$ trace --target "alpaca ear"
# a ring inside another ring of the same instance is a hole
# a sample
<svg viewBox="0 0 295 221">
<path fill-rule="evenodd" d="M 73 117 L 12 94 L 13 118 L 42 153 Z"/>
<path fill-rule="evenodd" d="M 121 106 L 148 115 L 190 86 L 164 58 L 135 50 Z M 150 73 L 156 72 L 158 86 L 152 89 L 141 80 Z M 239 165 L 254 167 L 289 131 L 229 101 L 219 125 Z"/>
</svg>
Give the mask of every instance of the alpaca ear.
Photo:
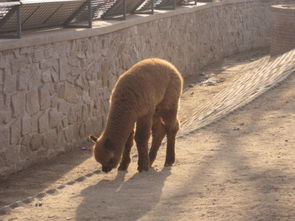
<svg viewBox="0 0 295 221">
<path fill-rule="evenodd" d="M 113 145 L 111 140 L 108 138 L 106 138 L 104 142 L 104 145 L 106 149 L 110 151 L 114 151 L 115 149 Z"/>
<path fill-rule="evenodd" d="M 92 135 L 91 134 L 88 138 L 93 142 L 96 143 L 96 142 L 98 138 Z"/>
</svg>

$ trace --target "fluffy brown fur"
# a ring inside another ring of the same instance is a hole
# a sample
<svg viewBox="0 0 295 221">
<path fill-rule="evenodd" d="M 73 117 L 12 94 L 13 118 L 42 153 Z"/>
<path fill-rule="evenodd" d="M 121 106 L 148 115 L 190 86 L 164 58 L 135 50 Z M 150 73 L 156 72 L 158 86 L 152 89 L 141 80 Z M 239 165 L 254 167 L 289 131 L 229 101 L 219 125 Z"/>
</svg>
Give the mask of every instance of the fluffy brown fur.
<svg viewBox="0 0 295 221">
<path fill-rule="evenodd" d="M 175 160 L 175 140 L 176 134 L 179 128 L 179 123 L 177 119 L 177 115 L 179 100 L 182 90 L 183 80 L 181 75 L 174 65 L 168 62 L 157 58 L 152 58 L 143 60 L 133 66 L 120 76 L 112 92 L 110 103 L 110 109 L 105 129 L 99 138 L 92 136 L 89 137 L 95 142 L 94 149 L 94 155 L 96 160 L 102 164 L 102 170 L 107 173 L 114 168 L 120 163 L 119 170 L 127 170 L 130 160 L 130 151 L 133 144 L 133 138 L 135 139 L 138 152 L 138 171 L 147 171 L 155 159 L 163 138 L 167 135 L 167 145 L 165 166 L 171 166 Z M 148 153 L 148 141 L 152 131 L 152 145 Z M 133 131 L 136 124 L 135 136 Z"/>
</svg>

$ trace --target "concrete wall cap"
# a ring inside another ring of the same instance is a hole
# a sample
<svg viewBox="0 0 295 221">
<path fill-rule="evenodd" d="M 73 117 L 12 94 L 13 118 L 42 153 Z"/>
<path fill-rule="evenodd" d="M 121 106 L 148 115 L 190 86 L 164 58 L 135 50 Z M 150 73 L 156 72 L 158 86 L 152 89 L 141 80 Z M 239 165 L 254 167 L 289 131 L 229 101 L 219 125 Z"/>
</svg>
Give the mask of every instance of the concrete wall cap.
<svg viewBox="0 0 295 221">
<path fill-rule="evenodd" d="M 84 28 L 62 29 L 40 32 L 28 31 L 24 33 L 21 39 L 0 39 L 0 51 L 25 47 L 35 46 L 44 44 L 48 44 L 56 42 L 72 40 L 102 35 L 131 27 L 137 25 L 161 19 L 175 16 L 185 14 L 189 14 L 199 10 L 205 10 L 209 9 L 213 7 L 217 7 L 226 5 L 239 4 L 247 2 L 255 2 L 255 0 L 234 0 L 226 2 L 219 2 L 207 4 L 201 5 L 203 6 L 180 7 L 175 10 L 171 11 L 159 11 L 155 10 L 155 14 L 151 15 L 129 15 L 127 20 L 121 21 L 94 21 L 91 29 Z"/>
</svg>

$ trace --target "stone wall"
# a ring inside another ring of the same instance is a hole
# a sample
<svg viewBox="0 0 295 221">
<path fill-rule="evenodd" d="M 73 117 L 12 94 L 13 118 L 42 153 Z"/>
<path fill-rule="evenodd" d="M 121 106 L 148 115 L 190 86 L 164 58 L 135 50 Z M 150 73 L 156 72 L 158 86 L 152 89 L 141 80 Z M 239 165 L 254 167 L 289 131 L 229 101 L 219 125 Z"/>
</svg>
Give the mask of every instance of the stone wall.
<svg viewBox="0 0 295 221">
<path fill-rule="evenodd" d="M 269 1 L 241 0 L 227 3 L 218 3 L 200 7 L 180 8 L 174 11 L 138 18 L 131 17 L 126 21 L 115 22 L 104 29 L 94 25 L 93 30 L 88 30 L 53 32 L 45 33 L 42 38 L 36 34 L 30 34 L 19 40 L 0 40 L 0 175 L 6 175 L 19 170 L 41 160 L 51 158 L 60 153 L 77 147 L 86 141 L 86 137 L 90 134 L 98 135 L 103 127 L 108 109 L 108 100 L 113 86 L 119 74 L 141 59 L 149 57 L 160 57 L 168 60 L 175 64 L 185 76 L 196 74 L 204 66 L 228 56 L 242 51 L 269 46 L 270 22 L 268 18 L 269 8 Z"/>
<path fill-rule="evenodd" d="M 272 6 L 272 22 L 271 45 L 271 55 L 275 55 L 279 54 L 284 53 L 295 48 L 295 4 L 286 4 L 284 5 L 276 5 Z"/>
</svg>

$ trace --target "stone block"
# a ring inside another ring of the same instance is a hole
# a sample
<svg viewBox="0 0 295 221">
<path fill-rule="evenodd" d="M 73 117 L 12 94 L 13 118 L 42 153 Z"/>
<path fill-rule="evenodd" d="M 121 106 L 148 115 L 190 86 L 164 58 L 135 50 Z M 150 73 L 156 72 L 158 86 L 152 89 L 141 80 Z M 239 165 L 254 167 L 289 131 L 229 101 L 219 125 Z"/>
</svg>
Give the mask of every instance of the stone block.
<svg viewBox="0 0 295 221">
<path fill-rule="evenodd" d="M 3 89 L 4 93 L 9 94 L 14 93 L 16 91 L 17 85 L 16 75 L 8 73 L 6 73 L 4 77 L 4 85 Z"/>
<path fill-rule="evenodd" d="M 27 111 L 31 116 L 37 113 L 40 109 L 38 94 L 38 90 L 36 89 L 34 89 L 30 91 L 26 94 L 26 109 Z"/>
<path fill-rule="evenodd" d="M 76 122 L 77 120 L 77 115 L 75 111 L 74 107 L 71 107 L 69 110 L 68 115 L 67 113 L 68 124 L 70 124 L 70 125 Z"/>
<path fill-rule="evenodd" d="M 84 70 L 83 72 L 83 69 L 75 67 L 72 67 L 71 70 L 70 75 L 75 77 L 75 78 L 79 76 L 80 75 L 86 71 Z"/>
<path fill-rule="evenodd" d="M 30 78 L 30 74 L 26 73 L 20 73 L 17 78 L 17 90 L 21 91 L 26 90 L 28 89 L 29 85 Z"/>
<path fill-rule="evenodd" d="M 88 119 L 86 122 L 85 127 L 85 132 L 87 136 L 94 133 L 95 132 L 94 128 L 94 124 L 98 122 L 94 119 L 96 118 L 90 118 L 92 119 Z"/>
<path fill-rule="evenodd" d="M 62 151 L 64 151 L 66 148 L 67 142 L 65 137 L 65 133 L 64 130 L 61 131 L 57 133 L 58 139 L 57 137 L 57 142 L 59 146 L 59 150 Z"/>
<path fill-rule="evenodd" d="M 27 55 L 25 54 L 32 56 L 30 55 L 34 52 L 34 48 L 32 47 L 23 47 L 25 48 L 21 48 L 20 51 L 20 55 Z"/>
<path fill-rule="evenodd" d="M 49 78 L 55 82 L 57 82 L 59 79 L 59 73 L 60 69 L 59 60 L 57 59 L 45 59 L 40 62 L 40 68 L 42 72 L 51 72 L 49 73 L 51 74 L 47 75 L 51 77 Z"/>
<path fill-rule="evenodd" d="M 25 98 L 25 94 L 24 93 L 18 92 L 18 93 L 12 96 L 11 97 L 12 107 L 13 117 L 23 116 L 21 115 L 24 113 L 26 100 Z"/>
<path fill-rule="evenodd" d="M 9 140 L 10 136 L 10 128 L 7 126 L 5 126 L 1 125 L 0 128 L 0 139 L 1 147 L 0 149 L 2 150 L 7 148 L 10 142 Z"/>
<path fill-rule="evenodd" d="M 43 85 L 43 86 L 39 88 L 40 105 L 40 110 L 43 111 L 49 108 L 50 108 L 51 103 L 50 88 L 48 84 L 47 84 Z"/>
<path fill-rule="evenodd" d="M 49 130 L 49 116 L 48 111 L 46 111 L 39 117 L 38 124 L 38 129 L 39 133 L 43 133 Z"/>
<path fill-rule="evenodd" d="M 87 135 L 86 134 L 85 123 L 82 123 L 79 127 L 79 136 L 82 137 L 86 137 Z M 90 135 L 89 133 L 88 137 Z"/>
<path fill-rule="evenodd" d="M 61 121 L 61 124 L 58 125 L 58 130 L 60 130 L 68 126 L 69 125 L 68 120 L 64 115 Z"/>
<path fill-rule="evenodd" d="M 51 109 L 49 112 L 49 126 L 52 130 L 52 128 L 56 128 L 58 125 L 62 123 L 61 120 L 62 122 L 63 115 L 60 111 L 59 113 L 56 109 Z"/>
<path fill-rule="evenodd" d="M 0 111 L 0 127 L 5 124 L 9 123 L 9 122 L 11 119 L 11 111 L 7 111 L 3 110 L 4 111 Z"/>
<path fill-rule="evenodd" d="M 34 89 L 37 87 L 39 87 L 42 82 L 41 78 L 41 74 L 40 69 L 38 64 L 34 63 L 30 65 L 30 69 L 29 70 L 31 74 L 30 77 L 31 75 L 29 82 L 28 81 L 29 90 Z"/>
<path fill-rule="evenodd" d="M 59 100 L 58 102 L 57 100 L 57 106 L 58 110 L 57 108 L 58 111 L 63 113 L 66 114 L 69 112 L 70 106 L 68 103 L 63 100 Z"/>
<path fill-rule="evenodd" d="M 82 113 L 83 115 L 83 105 L 81 104 L 79 105 L 75 105 L 74 110 L 74 111 L 76 118 L 76 122 L 81 122 L 83 118 Z"/>
<path fill-rule="evenodd" d="M 80 132 L 79 134 L 79 129 L 80 129 L 78 124 L 74 124 L 76 125 L 73 125 L 73 137 L 74 137 L 73 141 L 76 142 L 80 142 L 81 141 Z"/>
<path fill-rule="evenodd" d="M 76 78 L 75 83 L 75 85 L 81 88 L 82 90 L 85 86 L 85 85 L 82 75 L 80 75 Z"/>
<path fill-rule="evenodd" d="M 27 134 L 27 135 L 22 136 L 21 141 L 21 145 L 24 146 L 29 147 L 31 143 L 32 137 L 32 135 L 31 134 Z"/>
<path fill-rule="evenodd" d="M 96 73 L 99 71 L 99 67 L 97 63 L 94 62 L 89 64 L 88 63 L 86 71 L 82 73 L 85 75 L 86 75 L 86 79 L 89 80 L 94 80 L 96 79 L 98 74 Z"/>
<path fill-rule="evenodd" d="M 58 82 L 59 80 L 59 72 L 55 71 L 56 70 L 51 70 L 51 77 L 54 82 Z"/>
<path fill-rule="evenodd" d="M 54 129 L 52 129 L 50 130 L 43 135 L 43 143 L 45 148 L 48 149 L 52 149 L 58 145 L 57 142 L 57 131 Z"/>
<path fill-rule="evenodd" d="M 16 58 L 18 59 L 14 59 L 10 62 L 11 64 L 11 69 L 13 74 L 18 75 L 16 74 L 20 74 L 25 71 L 23 70 L 26 69 L 27 66 L 31 64 L 30 57 L 28 56 L 22 56 L 20 57 Z"/>
<path fill-rule="evenodd" d="M 74 68 L 80 68 L 81 66 L 81 60 L 76 57 L 72 56 L 68 56 L 70 57 L 67 57 L 67 61 L 71 68 L 72 71 L 73 69 Z"/>
<path fill-rule="evenodd" d="M 38 63 L 44 59 L 45 58 L 44 51 L 43 47 L 38 47 L 34 49 L 33 53 L 32 60 L 34 63 Z"/>
<path fill-rule="evenodd" d="M 84 104 L 82 107 L 82 114 L 81 119 L 82 121 L 86 121 L 87 119 L 90 115 L 90 105 L 88 105 Z"/>
<path fill-rule="evenodd" d="M 9 165 L 7 161 L 7 157 L 6 152 L 2 151 L 0 153 L 0 176 L 3 175 L 7 175 L 5 174 L 9 171 L 9 167 L 11 167 L 11 165 Z"/>
<path fill-rule="evenodd" d="M 51 73 L 50 69 L 45 69 L 47 70 L 41 71 L 41 79 L 43 83 L 45 83 L 52 82 Z"/>
<path fill-rule="evenodd" d="M 39 127 L 39 115 L 37 114 L 32 116 L 31 117 L 32 132 L 33 133 L 38 133 Z"/>
<path fill-rule="evenodd" d="M 0 85 L 3 85 L 4 84 L 4 80 L 5 70 L 4 72 L 5 69 L 0 68 Z"/>
<path fill-rule="evenodd" d="M 77 139 L 73 136 L 74 132 L 73 134 L 73 127 L 75 126 L 71 125 L 69 126 L 68 127 L 64 129 L 64 132 L 67 143 L 71 143 L 75 140 Z"/>
<path fill-rule="evenodd" d="M 10 144 L 15 145 L 19 143 L 21 135 L 21 122 L 20 118 L 16 119 L 10 126 Z"/>
<path fill-rule="evenodd" d="M 79 97 L 77 96 L 78 92 L 78 91 L 74 85 L 68 82 L 66 82 L 59 88 L 58 95 L 61 99 L 62 98 L 68 102 L 74 104 L 79 102 Z"/>
<path fill-rule="evenodd" d="M 6 55 L 4 55 L 1 51 L 0 54 L 0 58 L 1 56 L 0 63 L 0 68 L 7 68 L 9 65 L 8 59 Z"/>
<path fill-rule="evenodd" d="M 22 128 L 21 133 L 23 136 L 28 134 L 31 133 L 32 129 L 32 124 L 31 117 L 27 114 L 25 114 L 22 118 Z"/>
<path fill-rule="evenodd" d="M 2 93 L 0 93 L 0 110 L 6 109 L 7 108 L 5 104 L 5 95 Z"/>
<path fill-rule="evenodd" d="M 67 79 L 67 75 L 71 72 L 71 67 L 68 62 L 66 57 L 61 57 L 59 60 L 59 77 L 60 81 L 63 81 Z"/>
<path fill-rule="evenodd" d="M 48 69 L 50 69 L 50 60 L 48 59 L 43 59 L 39 61 L 39 66 L 41 70 Z"/>
<path fill-rule="evenodd" d="M 30 144 L 30 147 L 31 151 L 36 151 L 40 149 L 41 147 L 42 149 L 43 143 L 43 136 L 39 134 L 34 134 L 32 137 Z"/>
<path fill-rule="evenodd" d="M 50 107 L 54 109 L 57 109 L 58 107 L 58 101 L 55 96 L 52 96 L 51 101 Z"/>
<path fill-rule="evenodd" d="M 32 156 L 32 152 L 30 148 L 30 147 L 29 143 L 28 145 L 21 145 L 19 149 L 20 149 L 19 154 L 18 152 L 19 158 L 19 164 L 18 166 L 20 170 L 27 167 L 28 166 L 32 164 L 35 160 Z"/>
<path fill-rule="evenodd" d="M 96 81 L 90 81 L 89 84 L 89 96 L 92 98 L 94 98 L 98 96 L 99 92 L 98 93 L 99 89 L 99 88 Z"/>
</svg>

